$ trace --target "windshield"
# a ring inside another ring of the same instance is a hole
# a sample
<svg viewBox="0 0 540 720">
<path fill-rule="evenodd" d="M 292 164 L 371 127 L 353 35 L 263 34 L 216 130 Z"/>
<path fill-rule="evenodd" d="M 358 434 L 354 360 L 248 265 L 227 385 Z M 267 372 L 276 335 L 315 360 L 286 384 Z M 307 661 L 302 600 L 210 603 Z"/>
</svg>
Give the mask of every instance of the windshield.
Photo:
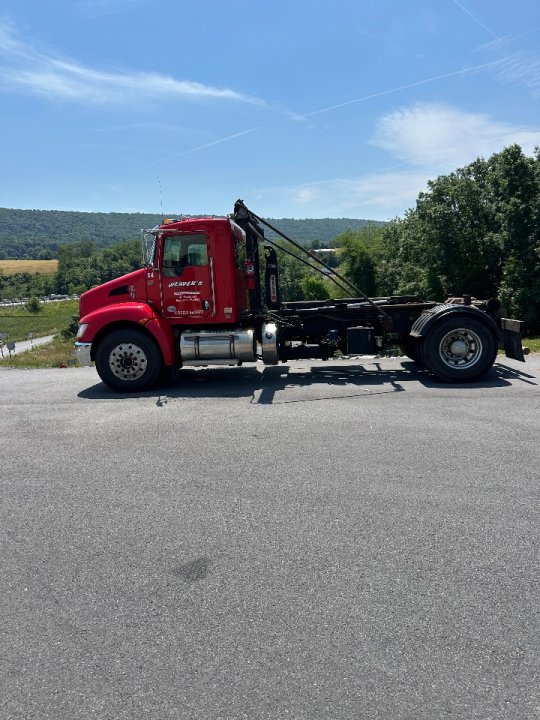
<svg viewBox="0 0 540 720">
<path fill-rule="evenodd" d="M 154 229 L 142 231 L 142 244 L 143 264 L 146 266 L 153 266 L 156 248 L 156 237 L 158 228 L 154 228 Z"/>
</svg>

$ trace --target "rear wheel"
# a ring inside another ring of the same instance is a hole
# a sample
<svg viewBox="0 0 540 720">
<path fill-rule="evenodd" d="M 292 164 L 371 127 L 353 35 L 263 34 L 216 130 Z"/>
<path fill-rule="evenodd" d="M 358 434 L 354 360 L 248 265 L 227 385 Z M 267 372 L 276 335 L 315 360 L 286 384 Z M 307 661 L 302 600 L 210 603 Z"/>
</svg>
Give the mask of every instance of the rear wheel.
<svg viewBox="0 0 540 720">
<path fill-rule="evenodd" d="M 162 362 L 160 353 L 154 342 L 143 334 L 135 330 L 122 330 L 108 335 L 100 342 L 96 354 L 96 368 L 102 380 L 111 388 L 123 392 L 147 390 L 158 380 L 162 367 Z"/>
<path fill-rule="evenodd" d="M 474 318 L 460 316 L 455 318 L 450 317 L 436 323 L 425 337 L 421 339 L 418 348 L 419 360 L 425 367 L 442 380 L 452 382 L 466 382 L 474 380 L 483 375 L 494 363 L 497 353 L 497 340 L 493 332 L 482 323 Z"/>
</svg>

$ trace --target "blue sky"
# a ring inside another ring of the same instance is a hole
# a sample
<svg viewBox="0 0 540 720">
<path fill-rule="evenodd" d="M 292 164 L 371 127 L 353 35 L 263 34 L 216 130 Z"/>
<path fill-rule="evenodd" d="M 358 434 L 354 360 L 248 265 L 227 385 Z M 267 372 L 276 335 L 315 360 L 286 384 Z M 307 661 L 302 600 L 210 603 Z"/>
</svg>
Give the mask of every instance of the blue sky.
<svg viewBox="0 0 540 720">
<path fill-rule="evenodd" d="M 0 16 L 0 179 L 0 207 L 119 212 L 228 213 L 239 196 L 257 213 L 269 217 L 357 217 L 384 220 L 403 215 L 429 180 L 517 142 L 530 155 L 540 143 L 540 2 L 534 0 L 163 0 L 4 0 Z"/>
</svg>

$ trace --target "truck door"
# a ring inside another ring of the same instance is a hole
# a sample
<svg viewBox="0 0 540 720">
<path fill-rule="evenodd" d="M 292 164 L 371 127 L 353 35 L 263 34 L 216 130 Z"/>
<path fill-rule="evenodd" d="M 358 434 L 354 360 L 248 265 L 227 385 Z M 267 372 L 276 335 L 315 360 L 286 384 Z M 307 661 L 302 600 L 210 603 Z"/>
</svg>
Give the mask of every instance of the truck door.
<svg viewBox="0 0 540 720">
<path fill-rule="evenodd" d="M 208 237 L 203 233 L 184 233 L 164 237 L 162 268 L 162 291 L 161 296 L 162 312 L 165 317 L 176 318 L 185 322 L 206 322 L 215 315 L 213 264 L 208 252 Z"/>
</svg>

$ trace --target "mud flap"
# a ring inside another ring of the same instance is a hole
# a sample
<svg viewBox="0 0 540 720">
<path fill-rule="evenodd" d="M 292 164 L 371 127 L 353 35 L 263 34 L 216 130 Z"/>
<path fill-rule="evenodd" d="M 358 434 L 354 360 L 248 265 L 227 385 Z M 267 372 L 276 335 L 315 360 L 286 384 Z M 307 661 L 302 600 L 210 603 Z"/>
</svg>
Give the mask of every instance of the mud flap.
<svg viewBox="0 0 540 720">
<path fill-rule="evenodd" d="M 505 318 L 501 318 L 502 340 L 504 350 L 507 357 L 521 361 L 525 361 L 521 340 L 522 321 Z"/>
</svg>

